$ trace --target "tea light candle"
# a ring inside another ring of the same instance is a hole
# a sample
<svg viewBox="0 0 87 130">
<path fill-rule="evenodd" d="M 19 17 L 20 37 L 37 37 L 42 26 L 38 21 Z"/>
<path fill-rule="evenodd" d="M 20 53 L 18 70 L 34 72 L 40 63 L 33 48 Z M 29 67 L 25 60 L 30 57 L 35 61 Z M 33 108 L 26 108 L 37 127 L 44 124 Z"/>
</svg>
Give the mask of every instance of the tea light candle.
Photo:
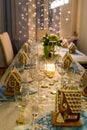
<svg viewBox="0 0 87 130">
<path fill-rule="evenodd" d="M 45 64 L 45 71 L 47 76 L 51 78 L 52 77 L 54 76 L 55 70 L 55 65 L 52 63 L 49 63 Z"/>
</svg>

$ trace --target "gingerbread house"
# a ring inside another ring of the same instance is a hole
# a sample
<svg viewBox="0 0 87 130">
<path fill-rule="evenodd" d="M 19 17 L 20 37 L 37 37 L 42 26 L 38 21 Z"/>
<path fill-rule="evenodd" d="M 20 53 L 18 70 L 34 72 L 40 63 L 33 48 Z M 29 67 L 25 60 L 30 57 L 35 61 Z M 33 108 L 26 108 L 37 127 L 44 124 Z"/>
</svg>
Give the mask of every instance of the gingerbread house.
<svg viewBox="0 0 87 130">
<path fill-rule="evenodd" d="M 30 51 L 30 47 L 29 43 L 26 42 L 23 46 L 22 48 L 25 52 L 25 54 L 26 52 L 28 56 Z"/>
<path fill-rule="evenodd" d="M 69 44 L 67 40 L 68 39 L 64 39 L 62 43 L 62 47 L 64 48 L 68 48 L 68 44 Z"/>
<path fill-rule="evenodd" d="M 19 52 L 18 57 L 18 61 L 21 65 L 25 65 L 24 66 L 28 64 L 28 61 L 29 59 L 27 55 L 23 49 Z"/>
<path fill-rule="evenodd" d="M 75 53 L 77 48 L 73 42 L 71 42 L 69 46 L 69 52 L 71 53 Z"/>
<path fill-rule="evenodd" d="M 82 93 L 77 84 L 76 86 L 74 83 L 73 87 L 70 83 L 68 87 L 68 85 L 58 90 L 56 94 L 55 105 L 55 112 L 53 114 L 53 123 L 54 125 L 63 126 L 81 126 L 82 124 L 81 119 L 80 121 L 81 105 L 81 99 Z"/>
<path fill-rule="evenodd" d="M 66 68 L 64 69 L 71 67 L 73 62 L 73 58 L 71 56 L 69 52 L 67 52 L 64 56 L 62 60 L 63 60 L 63 68 Z"/>
<path fill-rule="evenodd" d="M 20 74 L 18 70 L 14 67 L 13 69 L 12 67 L 12 69 L 8 74 L 5 80 L 6 88 L 5 95 L 12 96 L 16 94 L 21 94 L 22 90 L 21 85 L 21 81 L 22 79 Z"/>
</svg>

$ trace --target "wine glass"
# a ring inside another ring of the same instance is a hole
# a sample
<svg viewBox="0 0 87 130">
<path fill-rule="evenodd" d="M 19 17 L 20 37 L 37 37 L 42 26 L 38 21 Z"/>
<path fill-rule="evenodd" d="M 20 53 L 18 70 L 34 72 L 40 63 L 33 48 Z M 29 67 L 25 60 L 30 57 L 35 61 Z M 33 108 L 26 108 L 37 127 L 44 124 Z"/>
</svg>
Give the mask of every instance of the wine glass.
<svg viewBox="0 0 87 130">
<path fill-rule="evenodd" d="M 41 130 L 41 126 L 36 122 L 36 120 L 39 114 L 39 106 L 37 98 L 38 97 L 34 97 L 32 100 L 31 113 L 32 111 L 32 124 L 31 129 L 33 130 L 37 130 L 35 129 L 40 130 Z"/>
<path fill-rule="evenodd" d="M 37 45 L 37 43 L 33 41 L 30 48 L 30 52 L 29 55 L 31 64 L 34 64 L 32 65 L 36 64 L 37 51 L 37 47 L 36 49 Z"/>
<path fill-rule="evenodd" d="M 56 63 L 56 67 L 58 72 L 61 77 L 61 86 L 63 86 L 63 83 L 64 79 L 63 79 L 66 72 L 66 71 L 63 67 L 63 61 L 59 61 L 57 65 Z"/>
<path fill-rule="evenodd" d="M 24 115 L 25 111 L 25 105 L 24 101 L 23 103 L 21 99 L 17 97 L 16 99 L 16 103 L 17 107 L 19 110 L 19 115 L 17 120 L 16 121 L 17 124 L 25 124 L 25 113 Z"/>
<path fill-rule="evenodd" d="M 25 124 L 26 123 L 25 114 L 25 109 L 29 101 L 29 91 L 27 91 L 26 84 L 25 83 L 21 83 L 22 89 L 22 91 L 20 95 L 19 96 L 15 88 L 14 93 L 16 105 L 17 109 L 18 107 L 19 112 L 19 116 L 17 120 L 16 121 L 17 124 Z M 26 90 L 26 94 L 25 92 Z M 25 93 L 25 94 L 24 95 L 24 93 Z"/>
</svg>

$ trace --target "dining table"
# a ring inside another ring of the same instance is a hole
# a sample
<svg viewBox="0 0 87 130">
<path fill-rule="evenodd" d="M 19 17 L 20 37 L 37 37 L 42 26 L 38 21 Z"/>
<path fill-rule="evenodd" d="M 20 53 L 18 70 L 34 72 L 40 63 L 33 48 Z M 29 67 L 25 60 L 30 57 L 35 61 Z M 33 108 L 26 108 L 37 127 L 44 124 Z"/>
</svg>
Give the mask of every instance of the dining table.
<svg viewBox="0 0 87 130">
<path fill-rule="evenodd" d="M 85 70 L 79 63 L 79 58 L 83 63 L 83 58 L 80 58 L 83 56 L 85 60 L 85 55 L 81 54 L 80 53 L 79 55 L 77 50 L 77 54 L 72 55 L 75 65 L 76 69 L 75 67 L 74 73 L 73 71 L 65 71 L 64 75 L 60 75 L 58 65 L 59 61 L 59 57 L 63 57 L 65 52 L 67 52 L 67 49 L 61 48 L 56 48 L 55 54 L 50 58 L 47 59 L 44 55 L 43 48 L 43 44 L 40 42 L 33 41 L 31 45 L 30 46 L 30 50 L 28 55 L 29 61 L 28 59 L 28 64 L 24 66 L 20 65 L 18 61 L 18 57 L 20 50 L 18 53 L 14 58 L 12 62 L 7 69 L 0 81 L 0 130 L 67 130 L 86 130 L 87 126 L 87 97 L 82 97 L 82 110 L 81 114 L 82 126 L 78 127 L 66 127 L 54 126 L 52 123 L 52 112 L 55 111 L 55 98 L 56 92 L 61 86 L 61 84 L 63 78 L 63 83 L 76 83 L 81 84 L 80 80 Z M 23 93 L 19 95 L 16 94 L 8 99 L 2 92 L 2 88 L 6 88 L 5 81 L 6 77 L 13 67 L 17 69 L 20 74 L 22 78 L 21 86 L 23 87 Z M 51 64 L 51 68 L 49 65 L 47 69 L 47 64 Z"/>
</svg>

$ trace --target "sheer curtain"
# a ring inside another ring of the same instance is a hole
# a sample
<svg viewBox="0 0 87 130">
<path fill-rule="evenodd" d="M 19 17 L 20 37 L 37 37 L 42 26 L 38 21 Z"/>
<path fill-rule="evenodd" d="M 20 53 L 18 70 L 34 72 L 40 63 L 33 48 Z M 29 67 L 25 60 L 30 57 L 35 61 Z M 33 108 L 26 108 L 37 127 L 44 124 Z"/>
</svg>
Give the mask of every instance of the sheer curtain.
<svg viewBox="0 0 87 130">
<path fill-rule="evenodd" d="M 26 42 L 27 41 L 29 37 L 28 30 L 29 30 L 28 27 L 28 0 L 2 0 L 3 4 L 2 2 L 3 6 L 3 13 L 4 21 L 3 19 L 4 27 L 3 31 L 5 31 L 9 33 L 12 43 L 15 55 L 18 51 L 19 51 L 24 42 Z"/>
</svg>

